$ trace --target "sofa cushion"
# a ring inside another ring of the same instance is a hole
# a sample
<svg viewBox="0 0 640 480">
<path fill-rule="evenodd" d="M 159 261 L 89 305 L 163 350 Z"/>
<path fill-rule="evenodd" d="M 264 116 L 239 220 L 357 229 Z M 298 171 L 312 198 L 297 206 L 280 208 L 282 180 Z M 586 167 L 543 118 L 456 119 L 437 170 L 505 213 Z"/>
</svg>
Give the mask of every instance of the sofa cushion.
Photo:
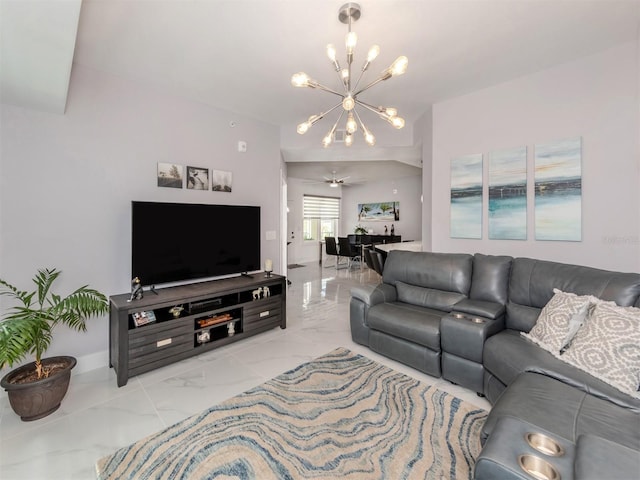
<svg viewBox="0 0 640 480">
<path fill-rule="evenodd" d="M 507 305 L 506 327 L 528 332 L 533 326 L 537 319 L 537 315 L 520 315 L 521 311 L 515 305 L 540 309 L 545 306 L 554 295 L 553 288 L 579 295 L 592 295 L 601 299 L 614 302 L 623 306 L 630 306 L 634 304 L 640 295 L 640 274 L 634 273 L 623 273 L 603 270 L 587 267 L 526 258 L 517 258 L 513 260 L 509 282 L 509 303 L 514 305 Z"/>
<path fill-rule="evenodd" d="M 368 319 L 369 328 L 430 348 L 429 349 L 440 352 L 440 320 L 444 313 L 409 304 L 397 303 L 386 303 L 377 305 L 369 310 Z"/>
<path fill-rule="evenodd" d="M 384 265 L 383 278 L 384 283 L 395 285 L 398 280 L 407 284 L 468 295 L 471 283 L 473 257 L 468 254 L 458 254 L 423 252 L 414 252 L 398 250 L 392 250 L 388 255 Z"/>
<path fill-rule="evenodd" d="M 575 478 L 582 480 L 625 479 L 638 478 L 640 470 L 640 452 L 594 435 L 581 435 L 578 439 L 575 458 Z"/>
<path fill-rule="evenodd" d="M 407 284 L 400 281 L 396 281 L 397 297 L 398 301 L 424 307 L 450 312 L 455 304 L 466 297 L 462 294 Z"/>
<path fill-rule="evenodd" d="M 483 363 L 487 371 L 506 385 L 511 385 L 522 372 L 537 372 L 558 379 L 583 391 L 638 412 L 640 412 L 640 399 L 622 392 L 589 374 L 570 365 L 554 356 L 527 339 L 522 337 L 518 331 L 507 329 L 487 339 L 484 346 L 483 357 Z"/>
<path fill-rule="evenodd" d="M 522 333 L 522 335 L 537 344 L 542 348 L 556 355 L 569 343 L 586 318 L 590 305 L 597 300 L 594 296 L 580 296 L 554 289 L 554 295 L 542 310 L 535 324 L 529 333 Z"/>
<path fill-rule="evenodd" d="M 511 266 L 513 258 L 509 256 L 500 256 L 486 255 L 475 253 L 473 261 L 473 267 L 472 282 L 469 297 L 476 300 L 505 304 L 507 300 L 508 285 Z"/>
<path fill-rule="evenodd" d="M 614 304 L 606 303 L 601 303 L 596 305 L 592 313 L 587 319 L 575 336 L 570 346 L 561 359 L 578 368 L 629 394 L 636 394 L 640 383 L 640 309 L 633 307 L 620 307 Z"/>
<path fill-rule="evenodd" d="M 534 373 L 523 373 L 503 393 L 491 410 L 483 427 L 482 434 L 484 439 L 490 436 L 498 420 L 504 417 L 516 417 L 575 443 L 580 435 L 596 435 L 636 450 L 640 449 L 640 429 L 637 428 L 640 418 L 638 413 L 594 396 L 550 377 Z"/>
</svg>

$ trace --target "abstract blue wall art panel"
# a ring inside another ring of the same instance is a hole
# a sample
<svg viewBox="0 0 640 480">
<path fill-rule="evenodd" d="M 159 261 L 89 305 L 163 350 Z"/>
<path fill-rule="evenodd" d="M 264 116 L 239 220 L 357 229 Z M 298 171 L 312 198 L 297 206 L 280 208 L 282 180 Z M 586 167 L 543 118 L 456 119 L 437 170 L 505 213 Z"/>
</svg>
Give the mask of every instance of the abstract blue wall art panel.
<svg viewBox="0 0 640 480">
<path fill-rule="evenodd" d="M 526 240 L 527 236 L 527 148 L 524 146 L 506 150 L 497 151 L 489 153 L 489 174 L 488 181 L 489 185 L 488 192 L 489 201 L 488 224 L 488 233 L 489 239 L 517 240 Z"/>
<path fill-rule="evenodd" d="M 581 202 L 582 196 L 581 173 L 581 137 L 577 137 L 534 146 L 535 148 L 535 240 L 577 241 L 581 241 Z"/>
<path fill-rule="evenodd" d="M 450 222 L 450 238 L 482 239 L 482 221 L 483 199 L 482 195 L 483 183 L 483 154 L 474 154 L 451 159 Z"/>
</svg>

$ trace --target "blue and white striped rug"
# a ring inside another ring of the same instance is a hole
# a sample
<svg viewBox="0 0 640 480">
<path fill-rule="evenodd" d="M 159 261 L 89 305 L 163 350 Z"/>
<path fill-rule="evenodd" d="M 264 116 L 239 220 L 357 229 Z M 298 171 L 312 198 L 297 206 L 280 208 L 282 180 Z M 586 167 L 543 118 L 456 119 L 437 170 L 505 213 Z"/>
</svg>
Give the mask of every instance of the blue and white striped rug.
<svg viewBox="0 0 640 480">
<path fill-rule="evenodd" d="M 480 431 L 488 412 L 343 348 L 339 349 L 285 373 L 259 386 L 122 449 L 97 461 L 98 479 L 278 479 L 472 479 L 474 459 L 480 452 Z"/>
</svg>

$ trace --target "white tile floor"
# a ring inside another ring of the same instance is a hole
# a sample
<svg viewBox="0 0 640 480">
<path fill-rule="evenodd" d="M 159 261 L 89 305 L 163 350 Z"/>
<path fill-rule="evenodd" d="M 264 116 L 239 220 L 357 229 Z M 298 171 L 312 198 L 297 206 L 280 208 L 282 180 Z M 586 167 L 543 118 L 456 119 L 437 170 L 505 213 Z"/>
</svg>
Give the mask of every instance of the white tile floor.
<svg viewBox="0 0 640 480">
<path fill-rule="evenodd" d="M 0 393 L 0 480 L 95 479 L 94 464 L 97 459 L 141 438 L 259 384 L 289 369 L 341 346 L 345 347 L 467 400 L 482 408 L 490 409 L 489 403 L 472 392 L 441 379 L 437 379 L 390 360 L 352 342 L 349 329 L 349 303 L 351 287 L 358 284 L 378 283 L 379 277 L 372 270 L 323 268 L 314 263 L 307 263 L 304 267 L 289 270 L 290 285 L 287 298 L 287 330 L 275 329 L 245 340 L 131 379 L 126 386 L 118 389 L 114 372 L 106 367 L 73 376 L 69 391 L 58 411 L 42 420 L 24 423 L 10 409 L 5 392 Z"/>
</svg>

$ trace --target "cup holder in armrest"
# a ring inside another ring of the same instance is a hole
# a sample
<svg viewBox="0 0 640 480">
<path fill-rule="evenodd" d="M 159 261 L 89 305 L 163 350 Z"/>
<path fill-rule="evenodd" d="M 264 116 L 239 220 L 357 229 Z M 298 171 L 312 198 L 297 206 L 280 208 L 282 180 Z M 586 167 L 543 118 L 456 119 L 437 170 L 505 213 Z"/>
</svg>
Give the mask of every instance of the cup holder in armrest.
<svg viewBox="0 0 640 480">
<path fill-rule="evenodd" d="M 528 455 L 519 455 L 518 462 L 522 470 L 537 480 L 560 480 L 561 478 L 557 469 L 547 461 L 538 456 Z"/>
<path fill-rule="evenodd" d="M 461 313 L 454 313 L 451 315 L 455 318 L 460 319 L 467 318 L 466 315 L 465 315 Z"/>
<path fill-rule="evenodd" d="M 545 455 L 555 457 L 561 456 L 565 454 L 563 447 L 556 441 L 546 435 L 539 433 L 527 433 L 525 436 L 526 441 L 532 448 Z"/>
</svg>

